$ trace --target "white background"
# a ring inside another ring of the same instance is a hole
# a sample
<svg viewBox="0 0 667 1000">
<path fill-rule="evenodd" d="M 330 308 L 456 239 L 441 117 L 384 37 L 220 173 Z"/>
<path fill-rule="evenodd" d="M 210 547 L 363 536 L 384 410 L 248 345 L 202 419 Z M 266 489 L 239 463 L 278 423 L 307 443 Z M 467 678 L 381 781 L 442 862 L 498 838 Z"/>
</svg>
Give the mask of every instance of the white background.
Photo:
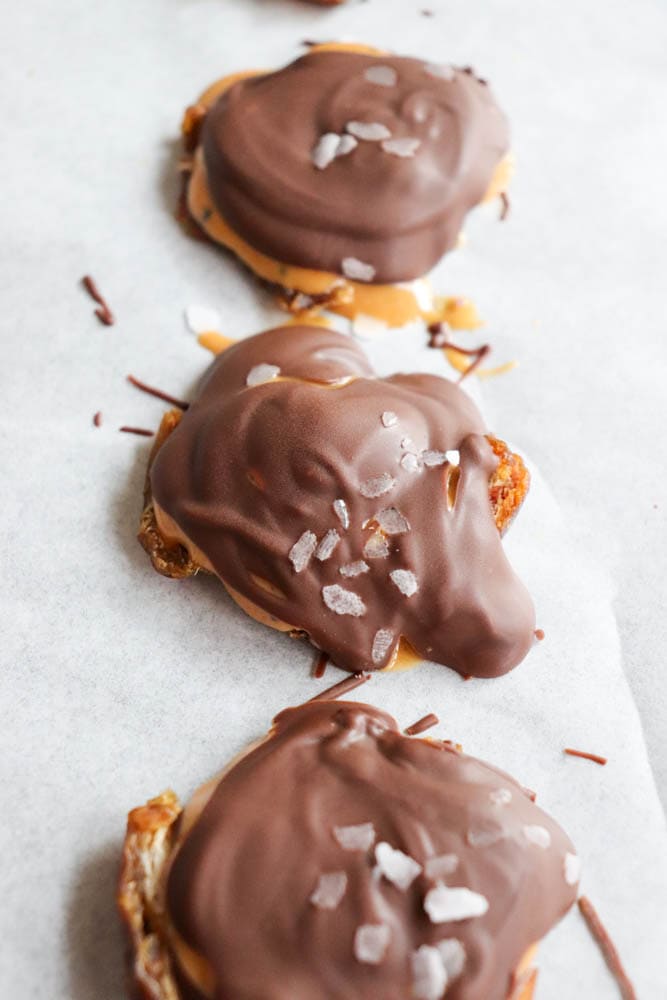
<svg viewBox="0 0 667 1000">
<path fill-rule="evenodd" d="M 438 269 L 438 287 L 475 298 L 497 361 L 518 358 L 519 369 L 482 387 L 490 424 L 529 455 L 542 474 L 507 543 L 534 595 L 547 639 L 515 673 L 499 681 L 468 683 L 436 666 L 370 682 L 362 695 L 396 713 L 403 725 L 432 708 L 442 717 L 440 732 L 517 774 L 571 833 L 586 863 L 585 887 L 611 927 L 643 1000 L 667 996 L 662 950 L 667 930 L 667 831 L 648 761 L 667 803 L 666 530 L 667 328 L 664 299 L 667 5 L 654 0 L 560 3 L 555 0 L 370 0 L 330 11 L 279 0 L 121 0 L 109 3 L 35 1 L 3 8 L 0 53 L 3 151 L 0 172 L 2 366 L 3 575 L 0 757 L 2 772 L 0 971 L 3 997 L 121 1000 L 121 944 L 112 902 L 125 811 L 171 784 L 183 796 L 265 728 L 273 712 L 312 693 L 308 650 L 248 621 L 210 579 L 178 584 L 155 577 L 134 538 L 148 443 L 116 432 L 122 422 L 155 427 L 163 407 L 124 383 L 128 371 L 185 396 L 209 359 L 182 326 L 182 307 L 197 301 L 220 308 L 228 335 L 245 335 L 269 325 L 277 316 L 269 299 L 220 251 L 187 239 L 174 221 L 176 142 L 181 111 L 212 79 L 236 68 L 275 66 L 299 54 L 299 39 L 348 36 L 429 58 L 472 64 L 491 81 L 512 122 L 518 164 L 511 219 L 501 226 L 487 209 L 469 221 L 467 246 Z M 541 949 L 541 1000 L 612 999 L 616 993 L 577 914 L 571 914 Z M 438 365 L 418 330 L 380 341 L 372 350 L 382 369 Z M 77 281 L 94 273 L 119 318 L 115 328 L 100 328 Z M 561 757 L 566 743 L 609 754 L 607 769 Z M 96 409 L 105 415 L 100 430 L 90 424 Z"/>
</svg>

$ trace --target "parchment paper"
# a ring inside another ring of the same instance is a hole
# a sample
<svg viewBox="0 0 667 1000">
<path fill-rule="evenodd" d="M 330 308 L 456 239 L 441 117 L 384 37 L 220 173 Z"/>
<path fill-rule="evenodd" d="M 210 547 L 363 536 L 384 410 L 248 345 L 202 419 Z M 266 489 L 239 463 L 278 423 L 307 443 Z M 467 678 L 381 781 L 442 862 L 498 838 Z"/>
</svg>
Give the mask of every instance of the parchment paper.
<svg viewBox="0 0 667 1000">
<path fill-rule="evenodd" d="M 434 665 L 373 680 L 358 692 L 408 724 L 431 709 L 443 720 L 436 732 L 517 775 L 571 834 L 585 862 L 584 886 L 612 931 L 643 1000 L 660 1000 L 667 992 L 662 952 L 667 930 L 667 832 L 627 675 L 641 706 L 656 774 L 666 775 L 663 657 L 664 486 L 659 431 L 665 418 L 659 239 L 665 232 L 658 113 L 666 91 L 663 47 L 667 10 L 657 2 L 560 4 L 505 2 L 428 3 L 435 16 L 421 15 L 422 0 L 371 0 L 331 12 L 279 0 L 117 0 L 113 5 L 38 0 L 3 13 L 0 58 L 3 100 L 2 426 L 4 571 L 0 749 L 3 789 L 0 975 L 3 997 L 121 1000 L 124 965 L 113 897 L 125 812 L 170 785 L 184 797 L 266 727 L 275 711 L 314 694 L 310 649 L 249 621 L 214 580 L 167 581 L 154 574 L 134 538 L 149 442 L 116 432 L 125 423 L 155 428 L 164 408 L 123 381 L 129 372 L 185 397 L 210 359 L 183 326 L 182 309 L 197 301 L 221 310 L 224 332 L 235 337 L 257 331 L 280 319 L 270 299 L 224 253 L 187 239 L 173 220 L 175 141 L 181 111 L 215 76 L 239 68 L 276 65 L 297 55 L 299 39 L 350 36 L 427 57 L 471 63 L 490 79 L 513 120 L 519 165 L 512 219 L 501 227 L 490 207 L 470 220 L 467 246 L 438 269 L 438 286 L 477 300 L 498 362 L 514 356 L 523 363 L 515 373 L 477 387 L 492 427 L 528 455 L 533 472 L 532 494 L 506 540 L 511 557 L 534 595 L 545 640 L 516 671 L 496 682 L 469 681 Z M 613 999 L 614 987 L 578 914 L 572 913 L 540 948 L 540 1000 Z M 447 369 L 415 329 L 365 343 L 380 370 Z M 101 328 L 77 282 L 88 271 L 96 277 L 119 320 L 112 329 Z M 567 744 L 609 755 L 607 768 L 562 756 Z M 641 332 L 641 360 L 624 346 L 632 329 Z M 559 501 L 537 470 L 543 467 Z"/>
</svg>

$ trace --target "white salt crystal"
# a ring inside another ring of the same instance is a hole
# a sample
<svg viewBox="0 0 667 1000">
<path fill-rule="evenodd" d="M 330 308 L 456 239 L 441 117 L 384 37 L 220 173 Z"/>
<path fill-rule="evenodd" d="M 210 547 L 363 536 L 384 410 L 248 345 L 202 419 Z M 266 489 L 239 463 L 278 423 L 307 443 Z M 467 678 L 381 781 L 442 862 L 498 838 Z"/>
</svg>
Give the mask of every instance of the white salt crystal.
<svg viewBox="0 0 667 1000">
<path fill-rule="evenodd" d="M 384 411 L 381 416 L 381 422 L 385 428 L 389 428 L 397 424 L 398 418 L 396 413 L 392 411 Z"/>
<path fill-rule="evenodd" d="M 420 462 L 416 455 L 408 451 L 401 459 L 401 467 L 410 472 L 415 472 L 419 470 L 420 466 Z"/>
<path fill-rule="evenodd" d="M 370 821 L 365 823 L 343 826 L 335 826 L 333 830 L 335 838 L 344 850 L 355 851 L 367 851 L 373 844 L 376 836 L 374 826 Z"/>
<path fill-rule="evenodd" d="M 277 377 L 280 373 L 280 368 L 274 365 L 261 363 L 255 366 L 250 370 L 246 378 L 246 386 L 254 386 L 268 382 Z"/>
<path fill-rule="evenodd" d="M 410 524 L 400 511 L 394 507 L 380 510 L 374 517 L 384 532 L 390 535 L 402 534 L 410 530 Z"/>
<path fill-rule="evenodd" d="M 334 529 L 329 529 L 322 539 L 315 553 L 316 558 L 321 561 L 327 560 L 332 554 L 340 540 L 340 534 Z"/>
<path fill-rule="evenodd" d="M 389 649 L 392 644 L 394 639 L 394 635 L 391 631 L 384 629 L 380 629 L 375 634 L 373 641 L 371 654 L 373 662 L 377 665 L 383 662 Z"/>
<path fill-rule="evenodd" d="M 382 558 L 386 558 L 389 554 L 390 549 L 388 540 L 381 532 L 376 531 L 368 538 L 364 546 L 363 553 L 365 557 L 371 559 Z"/>
<path fill-rule="evenodd" d="M 357 617 L 364 615 L 367 609 L 361 598 L 355 593 L 347 590 L 336 584 L 327 586 L 322 589 L 322 595 L 324 602 L 330 610 L 339 615 L 346 615 Z"/>
<path fill-rule="evenodd" d="M 342 260 L 342 271 L 344 275 L 352 280 L 367 282 L 371 282 L 375 275 L 376 271 L 373 266 L 354 257 L 347 257 Z"/>
<path fill-rule="evenodd" d="M 421 143 L 420 139 L 409 137 L 395 138 L 386 140 L 381 143 L 381 148 L 387 153 L 400 158 L 413 158 Z"/>
<path fill-rule="evenodd" d="M 412 571 L 401 569 L 397 569 L 390 572 L 390 578 L 399 591 L 406 596 L 409 597 L 416 593 L 419 588 L 419 584 L 415 575 Z"/>
<path fill-rule="evenodd" d="M 540 825 L 525 825 L 523 828 L 524 835 L 530 843 L 543 849 L 547 849 L 551 843 L 551 837 L 549 831 L 544 827 Z"/>
<path fill-rule="evenodd" d="M 296 573 L 300 573 L 308 565 L 317 545 L 317 536 L 311 531 L 305 531 L 294 544 L 291 549 L 288 556 Z"/>
<path fill-rule="evenodd" d="M 458 866 L 459 860 L 456 854 L 450 853 L 429 858 L 425 861 L 424 870 L 428 878 L 433 879 L 440 879 L 453 873 Z"/>
<path fill-rule="evenodd" d="M 424 68 L 425 72 L 430 76 L 448 81 L 450 81 L 454 79 L 456 75 L 454 68 L 450 65 L 430 63 L 425 63 Z"/>
<path fill-rule="evenodd" d="M 413 952 L 411 958 L 412 980 L 412 992 L 416 1000 L 440 1000 L 444 993 L 447 986 L 448 978 L 442 958 L 438 949 L 428 945 L 423 945 Z"/>
<path fill-rule="evenodd" d="M 396 484 L 396 480 L 388 473 L 382 473 L 380 476 L 370 478 L 360 484 L 359 491 L 365 498 L 376 498 L 384 495 L 390 491 Z"/>
<path fill-rule="evenodd" d="M 375 848 L 375 859 L 380 870 L 386 879 L 402 891 L 406 891 L 422 870 L 421 865 L 411 857 L 400 850 L 394 848 L 386 842 L 379 842 Z"/>
<path fill-rule="evenodd" d="M 339 567 L 339 573 L 345 577 L 355 577 L 364 574 L 370 570 L 369 566 L 364 560 L 359 560 Z"/>
<path fill-rule="evenodd" d="M 345 894 L 347 886 L 347 875 L 341 871 L 321 874 L 317 886 L 309 898 L 311 903 L 320 909 L 331 910 L 335 909 L 339 904 Z"/>
<path fill-rule="evenodd" d="M 342 525 L 344 529 L 348 529 L 350 521 L 348 509 L 346 503 L 343 499 L 336 499 L 333 503 L 333 508 L 335 513 Z"/>
<path fill-rule="evenodd" d="M 365 141 L 381 141 L 391 138 L 391 131 L 384 125 L 377 122 L 363 122 L 352 120 L 347 123 L 345 127 L 346 131 L 358 139 Z"/>
<path fill-rule="evenodd" d="M 503 832 L 498 828 L 494 829 L 471 829 L 467 832 L 466 837 L 467 842 L 471 847 L 478 848 L 484 848 L 492 845 L 503 839 Z"/>
<path fill-rule="evenodd" d="M 448 461 L 446 452 L 434 450 L 427 450 L 422 452 L 421 457 L 424 464 L 428 467 L 435 467 L 443 465 Z"/>
<path fill-rule="evenodd" d="M 390 927 L 384 924 L 363 924 L 356 929 L 354 940 L 354 955 L 359 962 L 376 965 L 380 963 L 384 957 L 389 943 L 391 934 Z"/>
<path fill-rule="evenodd" d="M 489 798 L 492 803 L 499 806 L 508 805 L 512 800 L 512 792 L 507 788 L 500 788 L 494 790 L 489 793 Z"/>
<path fill-rule="evenodd" d="M 580 879 L 582 867 L 581 859 L 576 855 L 570 852 L 566 852 L 564 862 L 564 875 L 566 883 L 571 886 L 576 885 Z"/>
<path fill-rule="evenodd" d="M 424 900 L 424 909 L 433 923 L 441 923 L 464 920 L 484 915 L 488 911 L 489 905 L 488 900 L 484 896 L 464 887 L 451 887 L 441 884 L 429 890 Z"/>
<path fill-rule="evenodd" d="M 368 68 L 365 72 L 364 76 L 370 82 L 379 86 L 392 87 L 396 85 L 398 79 L 398 75 L 396 71 L 393 67 L 384 65 L 376 65 Z"/>
<path fill-rule="evenodd" d="M 320 138 L 311 153 L 311 159 L 316 168 L 321 170 L 325 169 L 335 159 L 340 141 L 340 136 L 335 133 L 325 133 Z"/>
<path fill-rule="evenodd" d="M 460 976 L 465 966 L 466 954 L 464 946 L 461 941 L 455 938 L 447 938 L 438 942 L 436 946 L 441 957 L 448 977 L 448 982 Z"/>
</svg>

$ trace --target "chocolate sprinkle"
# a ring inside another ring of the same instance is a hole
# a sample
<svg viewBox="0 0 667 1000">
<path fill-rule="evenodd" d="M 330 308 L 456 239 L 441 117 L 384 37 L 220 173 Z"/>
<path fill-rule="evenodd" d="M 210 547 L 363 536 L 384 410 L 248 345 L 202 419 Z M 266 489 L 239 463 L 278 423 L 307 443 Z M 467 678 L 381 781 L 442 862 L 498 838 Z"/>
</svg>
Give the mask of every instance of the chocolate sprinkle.
<svg viewBox="0 0 667 1000">
<path fill-rule="evenodd" d="M 429 713 L 416 721 L 405 729 L 405 733 L 410 736 L 418 735 L 431 728 L 439 723 L 439 718 L 433 713 Z"/>
<path fill-rule="evenodd" d="M 148 394 L 171 404 L 184 411 L 188 409 L 189 403 L 181 400 L 163 391 L 148 385 L 130 374 L 127 377 L 127 381 L 140 390 Z"/>
<path fill-rule="evenodd" d="M 94 426 L 99 428 L 102 423 L 102 414 L 100 410 L 94 414 L 93 418 L 93 422 Z"/>
<path fill-rule="evenodd" d="M 607 764 L 608 758 L 592 753 L 571 748 L 565 748 L 563 752 L 567 755 L 584 759 L 589 760 L 603 766 Z"/>
<path fill-rule="evenodd" d="M 622 1000 L 637 1000 L 637 996 L 633 986 L 626 973 L 617 950 L 592 903 L 586 896 L 582 896 L 577 900 L 579 909 L 593 937 L 597 943 L 607 965 L 619 988 Z"/>
<path fill-rule="evenodd" d="M 323 677 L 329 660 L 327 653 L 322 652 L 316 657 L 313 668 L 312 676 L 318 679 Z"/>
<path fill-rule="evenodd" d="M 154 436 L 154 432 L 148 429 L 124 425 L 119 428 L 119 432 L 129 433 L 141 436 L 150 437 Z"/>
<path fill-rule="evenodd" d="M 372 674 L 366 673 L 356 673 L 342 680 L 309 699 L 307 703 L 316 701 L 327 700 L 335 700 L 340 696 L 353 690 L 370 680 Z"/>
<path fill-rule="evenodd" d="M 100 306 L 95 310 L 95 314 L 102 324 L 109 326 L 115 324 L 115 318 L 107 302 L 100 292 L 94 280 L 89 274 L 82 278 L 82 283 L 84 287 L 93 300 Z"/>
</svg>

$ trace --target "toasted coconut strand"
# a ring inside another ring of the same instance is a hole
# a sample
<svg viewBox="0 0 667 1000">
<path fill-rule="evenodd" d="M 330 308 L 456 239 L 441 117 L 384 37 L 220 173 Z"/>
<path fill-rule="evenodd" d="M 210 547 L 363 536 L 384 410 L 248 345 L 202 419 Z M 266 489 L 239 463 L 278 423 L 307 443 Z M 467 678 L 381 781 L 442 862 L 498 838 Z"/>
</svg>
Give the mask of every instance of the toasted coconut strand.
<svg viewBox="0 0 667 1000">
<path fill-rule="evenodd" d="M 511 451 L 505 442 L 489 435 L 487 439 L 499 461 L 496 469 L 490 478 L 489 491 L 496 525 L 501 535 L 505 532 L 524 501 L 530 485 L 530 475 L 521 456 Z"/>
<path fill-rule="evenodd" d="M 164 865 L 171 851 L 174 824 L 181 812 L 181 807 L 175 793 L 168 791 L 129 813 L 117 897 L 117 904 L 130 940 L 132 985 L 136 995 L 144 1000 L 179 1000 L 179 993 L 172 974 L 169 952 L 166 942 L 165 918 L 160 898 L 160 880 Z"/>
<path fill-rule="evenodd" d="M 153 504 L 149 475 L 151 466 L 158 451 L 169 435 L 178 425 L 183 414 L 181 410 L 169 410 L 164 416 L 159 427 L 149 459 L 144 489 L 144 508 L 141 515 L 138 538 L 142 546 L 149 556 L 153 566 L 159 574 L 172 578 L 185 578 L 195 575 L 201 568 L 193 561 L 185 548 L 179 544 L 170 544 L 159 531 Z"/>
</svg>

